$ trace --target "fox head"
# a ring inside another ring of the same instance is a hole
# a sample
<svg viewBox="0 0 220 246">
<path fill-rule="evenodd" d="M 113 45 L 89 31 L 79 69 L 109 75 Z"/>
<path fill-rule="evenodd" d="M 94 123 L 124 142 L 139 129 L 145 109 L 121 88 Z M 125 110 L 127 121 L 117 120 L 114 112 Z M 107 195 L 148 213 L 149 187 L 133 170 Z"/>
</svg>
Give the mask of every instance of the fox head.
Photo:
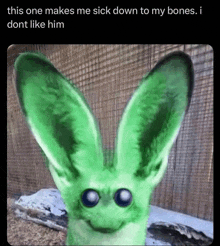
<svg viewBox="0 0 220 246">
<path fill-rule="evenodd" d="M 193 87 L 193 67 L 189 56 L 182 52 L 174 52 L 164 57 L 142 80 L 126 106 L 119 124 L 114 150 L 103 150 L 101 136 L 97 122 L 91 110 L 82 93 L 61 74 L 46 57 L 40 53 L 21 53 L 15 62 L 16 80 L 16 86 L 22 110 L 29 126 L 38 143 L 49 161 L 49 169 L 65 203 L 69 219 L 67 245 L 116 245 L 120 244 L 131 245 L 143 244 L 146 236 L 146 227 L 149 211 L 150 198 L 153 190 L 160 181 L 165 173 L 170 150 L 176 138 L 186 111 L 189 106 Z M 109 151 L 114 155 L 110 162 L 106 162 L 105 156 Z"/>
</svg>

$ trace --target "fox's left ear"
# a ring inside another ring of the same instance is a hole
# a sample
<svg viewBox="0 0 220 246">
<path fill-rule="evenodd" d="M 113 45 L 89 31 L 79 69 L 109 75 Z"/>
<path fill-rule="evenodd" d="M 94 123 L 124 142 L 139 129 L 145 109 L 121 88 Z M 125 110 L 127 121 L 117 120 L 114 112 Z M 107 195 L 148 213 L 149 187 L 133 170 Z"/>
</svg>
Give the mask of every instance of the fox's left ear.
<svg viewBox="0 0 220 246">
<path fill-rule="evenodd" d="M 116 150 L 117 168 L 128 173 L 132 173 L 141 178 L 149 178 L 150 182 L 153 186 L 157 185 L 162 178 L 166 169 L 168 156 L 171 147 L 175 140 L 181 125 L 185 112 L 189 106 L 192 94 L 193 86 L 193 66 L 189 56 L 182 52 L 174 52 L 163 58 L 151 71 L 148 75 L 143 78 L 142 82 L 131 98 L 123 114 L 119 127 L 116 144 Z"/>
</svg>

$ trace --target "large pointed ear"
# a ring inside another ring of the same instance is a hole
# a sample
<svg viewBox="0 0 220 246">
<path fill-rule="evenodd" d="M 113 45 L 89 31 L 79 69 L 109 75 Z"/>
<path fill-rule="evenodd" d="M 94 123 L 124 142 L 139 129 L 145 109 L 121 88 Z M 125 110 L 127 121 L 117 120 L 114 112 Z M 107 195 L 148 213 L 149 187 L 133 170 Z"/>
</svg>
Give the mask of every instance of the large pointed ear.
<svg viewBox="0 0 220 246">
<path fill-rule="evenodd" d="M 187 55 L 182 52 L 175 52 L 170 54 L 160 61 L 151 71 L 148 75 L 143 78 L 142 82 L 133 95 L 125 109 L 119 126 L 116 144 L 116 152 L 117 168 L 126 172 L 131 173 L 141 178 L 148 178 L 153 186 L 157 185 L 163 176 L 166 169 L 168 155 L 172 145 L 175 140 L 177 135 L 186 110 L 189 105 L 192 93 L 193 85 L 193 68 L 191 60 Z"/>
<path fill-rule="evenodd" d="M 15 63 L 16 79 L 16 83 L 17 91 L 22 109 L 28 123 L 38 143 L 48 158 L 50 163 L 49 168 L 51 172 L 58 189 L 62 190 L 66 183 L 78 177 L 80 173 L 98 169 L 103 165 L 103 157 L 101 139 L 98 127 L 89 107 L 82 94 L 74 85 L 72 86 L 69 82 L 42 54 L 36 53 L 23 53 L 17 58 Z"/>
</svg>

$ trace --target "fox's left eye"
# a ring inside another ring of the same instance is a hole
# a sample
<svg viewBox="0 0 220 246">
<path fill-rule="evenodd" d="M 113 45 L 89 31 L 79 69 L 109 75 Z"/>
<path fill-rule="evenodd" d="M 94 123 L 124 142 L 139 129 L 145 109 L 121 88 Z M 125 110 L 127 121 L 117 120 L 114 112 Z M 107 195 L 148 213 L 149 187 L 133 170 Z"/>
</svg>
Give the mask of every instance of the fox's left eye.
<svg viewBox="0 0 220 246">
<path fill-rule="evenodd" d="M 93 207 L 98 204 L 99 200 L 99 196 L 98 194 L 95 190 L 89 189 L 87 190 L 85 190 L 82 195 L 81 200 L 82 198 L 82 202 L 85 206 L 89 207 Z"/>
<path fill-rule="evenodd" d="M 119 206 L 124 207 L 128 206 L 132 201 L 132 195 L 130 191 L 126 189 L 120 189 L 116 191 L 114 199 L 115 199 L 115 201 Z"/>
</svg>

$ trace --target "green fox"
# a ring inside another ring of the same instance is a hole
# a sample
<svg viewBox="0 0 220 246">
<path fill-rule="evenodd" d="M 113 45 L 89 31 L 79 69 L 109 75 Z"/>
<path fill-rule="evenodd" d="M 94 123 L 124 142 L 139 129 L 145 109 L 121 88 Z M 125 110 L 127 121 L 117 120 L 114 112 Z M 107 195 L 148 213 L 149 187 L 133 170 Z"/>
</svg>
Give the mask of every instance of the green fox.
<svg viewBox="0 0 220 246">
<path fill-rule="evenodd" d="M 178 134 L 184 116 L 189 106 L 192 95 L 194 76 L 192 61 L 189 56 L 182 52 L 178 51 L 169 54 L 162 59 L 157 64 L 148 74 L 144 76 L 139 85 L 127 103 L 118 127 L 113 158 L 110 163 L 106 163 L 105 152 L 102 145 L 102 140 L 97 121 L 92 112 L 82 93 L 62 75 L 43 54 L 29 52 L 20 54 L 15 62 L 16 80 L 16 87 L 21 107 L 27 122 L 37 141 L 49 161 L 48 167 L 65 203 L 68 216 L 68 228 L 66 245 L 144 245 L 146 237 L 146 227 L 149 214 L 149 206 L 152 193 L 155 187 L 161 180 L 166 170 L 169 152 Z"/>
</svg>

